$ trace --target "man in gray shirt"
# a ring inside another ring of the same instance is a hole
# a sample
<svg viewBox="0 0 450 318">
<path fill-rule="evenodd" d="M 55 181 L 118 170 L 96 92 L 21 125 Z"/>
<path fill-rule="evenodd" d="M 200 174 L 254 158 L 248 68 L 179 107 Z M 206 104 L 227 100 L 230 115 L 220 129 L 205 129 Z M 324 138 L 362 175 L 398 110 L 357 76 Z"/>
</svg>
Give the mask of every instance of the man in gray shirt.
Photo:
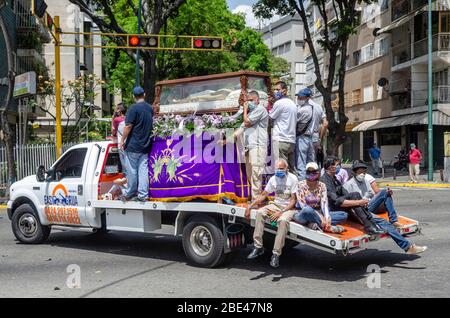
<svg viewBox="0 0 450 318">
<path fill-rule="evenodd" d="M 257 91 L 250 91 L 247 96 L 247 100 L 244 104 L 243 111 L 243 122 L 240 128 L 235 132 L 234 137 L 238 137 L 243 131 L 244 135 L 246 153 L 245 157 L 246 163 L 246 168 L 247 178 L 250 182 L 251 186 L 251 195 L 253 200 L 260 195 L 262 191 L 262 179 L 267 160 L 268 134 L 268 125 L 269 117 L 266 108 L 260 104 L 259 95 Z"/>
<path fill-rule="evenodd" d="M 298 103 L 297 114 L 297 125 L 296 148 L 296 164 L 299 180 L 305 180 L 305 170 L 307 162 L 315 162 L 317 148 L 319 147 L 327 125 L 326 118 L 321 106 L 311 100 L 312 91 L 308 88 L 304 88 L 296 94 Z"/>
</svg>

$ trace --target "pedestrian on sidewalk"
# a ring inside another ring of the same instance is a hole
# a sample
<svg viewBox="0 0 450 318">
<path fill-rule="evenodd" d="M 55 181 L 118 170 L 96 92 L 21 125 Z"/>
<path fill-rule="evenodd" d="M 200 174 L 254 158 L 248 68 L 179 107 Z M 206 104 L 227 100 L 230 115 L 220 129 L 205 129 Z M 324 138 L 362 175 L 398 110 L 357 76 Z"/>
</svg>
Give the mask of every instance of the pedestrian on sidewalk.
<svg viewBox="0 0 450 318">
<path fill-rule="evenodd" d="M 420 172 L 420 163 L 422 159 L 422 154 L 419 149 L 417 149 L 415 144 L 411 143 L 410 147 L 409 158 L 409 168 L 410 182 L 417 183 L 418 183 L 418 180 Z"/>
<path fill-rule="evenodd" d="M 381 153 L 381 149 L 376 145 L 378 144 L 374 142 L 373 146 L 369 150 L 369 156 L 371 160 L 374 173 L 375 176 L 378 176 L 378 170 L 382 168 Z"/>
</svg>

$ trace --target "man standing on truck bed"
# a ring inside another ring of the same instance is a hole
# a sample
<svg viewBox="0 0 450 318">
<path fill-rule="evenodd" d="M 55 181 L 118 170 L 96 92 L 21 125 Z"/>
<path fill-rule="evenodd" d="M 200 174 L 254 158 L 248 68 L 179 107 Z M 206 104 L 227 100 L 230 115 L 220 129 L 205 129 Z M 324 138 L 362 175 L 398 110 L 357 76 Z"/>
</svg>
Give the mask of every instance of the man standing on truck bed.
<svg viewBox="0 0 450 318">
<path fill-rule="evenodd" d="M 144 202 L 148 199 L 149 184 L 148 171 L 148 157 L 151 147 L 151 138 L 153 122 L 153 111 L 151 105 L 144 101 L 145 94 L 143 88 L 138 86 L 133 89 L 133 94 L 136 102 L 130 106 L 125 118 L 125 126 L 120 143 L 120 149 L 125 149 L 125 156 L 128 186 L 124 193 L 120 198 L 123 201 L 134 199 Z"/>
</svg>

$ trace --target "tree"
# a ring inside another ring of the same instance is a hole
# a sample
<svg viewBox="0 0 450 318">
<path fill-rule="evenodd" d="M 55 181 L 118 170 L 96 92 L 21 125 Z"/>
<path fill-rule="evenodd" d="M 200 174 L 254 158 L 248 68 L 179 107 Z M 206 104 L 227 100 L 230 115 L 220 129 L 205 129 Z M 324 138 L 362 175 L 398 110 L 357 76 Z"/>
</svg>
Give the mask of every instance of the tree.
<svg viewBox="0 0 450 318">
<path fill-rule="evenodd" d="M 271 80 L 274 84 L 283 78 L 283 79 L 287 77 L 289 79 L 284 81 L 288 82 L 292 81 L 291 74 L 290 76 L 291 67 L 288 61 L 283 58 L 274 56 L 272 58 Z"/>
<path fill-rule="evenodd" d="M 105 86 L 105 82 L 93 74 L 85 74 L 74 80 L 70 80 L 61 84 L 61 109 L 64 116 L 62 136 L 64 142 L 77 142 L 83 140 L 79 138 L 84 135 L 87 128 L 91 131 L 95 124 L 91 124 L 95 116 L 93 113 L 93 102 L 98 94 L 98 89 Z M 31 105 L 39 108 L 55 120 L 54 110 L 56 106 L 55 81 L 54 77 L 46 78 L 39 75 L 37 83 L 37 92 L 41 97 L 38 102 L 33 101 Z"/>
<path fill-rule="evenodd" d="M 311 33 L 310 26 L 305 8 L 305 1 L 301 0 L 258 0 L 253 8 L 256 15 L 260 17 L 267 18 L 271 16 L 273 11 L 281 15 L 293 14 L 298 13 L 303 23 L 305 34 L 305 40 L 309 47 L 315 68 L 315 85 L 323 97 L 324 102 L 324 106 L 329 124 L 328 128 L 331 145 L 331 154 L 337 154 L 338 148 L 345 140 L 345 129 L 348 118 L 345 113 L 345 94 L 344 87 L 346 71 L 347 44 L 349 37 L 355 33 L 360 21 L 356 9 L 356 4 L 366 3 L 370 4 L 373 0 L 310 0 L 310 3 L 318 8 L 322 21 L 322 37 L 316 44 Z M 319 45 L 327 53 L 329 58 L 327 68 L 327 78 L 324 77 L 319 62 L 318 53 Z M 333 95 L 333 84 L 336 74 L 339 82 L 338 89 L 338 120 L 335 119 L 334 112 L 332 105 Z M 338 19 L 332 19 L 334 15 Z"/>
<path fill-rule="evenodd" d="M 80 10 L 89 16 L 102 32 L 107 33 L 128 33 L 126 30 L 137 24 L 134 19 L 130 19 L 126 25 L 119 25 L 117 18 L 123 16 L 134 17 L 138 16 L 137 0 L 70 0 L 70 2 L 80 7 Z M 147 34 L 159 34 L 162 28 L 170 17 L 176 16 L 178 10 L 187 0 L 142 0 L 142 9 L 141 13 L 142 19 L 142 30 Z M 158 68 L 156 55 L 156 51 L 145 51 L 141 50 L 141 56 L 144 63 L 144 82 L 143 87 L 146 93 L 146 100 L 152 102 L 154 98 L 154 86 L 158 79 Z M 126 49 L 125 53 L 134 59 L 135 57 L 135 52 Z M 109 37 L 118 44 L 124 44 L 119 38 Z"/>
<path fill-rule="evenodd" d="M 161 30 L 161 34 L 174 35 L 215 35 L 224 37 L 225 50 L 212 52 L 198 51 L 161 51 L 157 53 L 158 79 L 171 79 L 242 70 L 242 69 L 269 72 L 272 64 L 270 51 L 264 43 L 259 33 L 245 26 L 245 18 L 240 14 L 235 14 L 229 11 L 225 0 L 206 1 L 202 0 L 189 0 L 180 7 L 176 16 L 170 18 Z M 134 77 L 135 71 L 134 60 L 124 53 L 120 53 L 116 50 L 110 50 L 107 54 L 107 67 L 111 86 L 120 87 L 125 92 L 130 92 L 134 83 L 129 79 Z M 124 13 L 125 8 L 121 13 L 115 16 L 120 26 L 130 22 L 134 17 L 129 17 L 130 13 Z M 127 104 L 132 101 L 132 97 L 129 93 L 124 95 L 124 100 Z M 127 31 L 134 32 L 131 24 Z"/>
</svg>

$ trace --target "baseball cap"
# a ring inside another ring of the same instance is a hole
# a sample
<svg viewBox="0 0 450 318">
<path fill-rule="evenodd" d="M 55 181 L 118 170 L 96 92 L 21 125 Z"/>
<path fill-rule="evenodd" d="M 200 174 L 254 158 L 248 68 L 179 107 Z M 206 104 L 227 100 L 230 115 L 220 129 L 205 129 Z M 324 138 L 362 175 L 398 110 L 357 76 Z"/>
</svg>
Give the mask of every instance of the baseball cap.
<svg viewBox="0 0 450 318">
<path fill-rule="evenodd" d="M 352 165 L 352 169 L 353 171 L 358 169 L 361 168 L 367 169 L 368 168 L 366 164 L 365 165 L 362 161 L 356 160 L 355 160 Z"/>
<path fill-rule="evenodd" d="M 311 89 L 307 88 L 304 88 L 300 90 L 296 95 L 296 96 L 305 97 L 309 97 L 313 94 L 312 93 Z"/>
<path fill-rule="evenodd" d="M 309 162 L 306 166 L 306 170 L 311 170 L 318 171 L 319 169 L 319 167 L 317 163 L 315 162 Z"/>
<path fill-rule="evenodd" d="M 145 93 L 143 88 L 139 86 L 137 86 L 133 88 L 133 95 L 137 96 L 142 95 Z"/>
</svg>

